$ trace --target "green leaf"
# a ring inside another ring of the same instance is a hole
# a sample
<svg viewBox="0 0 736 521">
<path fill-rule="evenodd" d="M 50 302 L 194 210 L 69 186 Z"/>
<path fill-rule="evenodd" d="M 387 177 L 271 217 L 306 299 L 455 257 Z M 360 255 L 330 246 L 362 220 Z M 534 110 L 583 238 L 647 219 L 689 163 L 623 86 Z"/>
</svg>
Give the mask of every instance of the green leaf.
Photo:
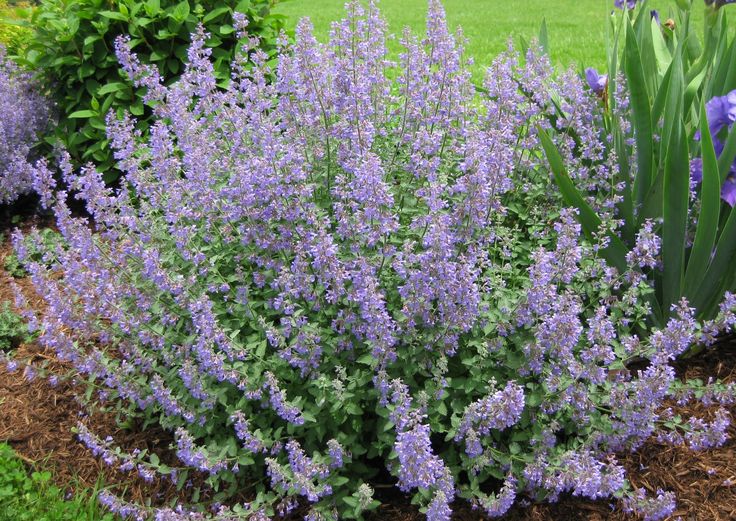
<svg viewBox="0 0 736 521">
<path fill-rule="evenodd" d="M 130 106 L 129 109 L 130 113 L 136 116 L 139 116 L 143 115 L 144 111 L 143 102 L 139 101 Z"/>
<path fill-rule="evenodd" d="M 113 11 L 100 11 L 98 14 L 106 18 L 114 20 L 122 21 L 126 22 L 129 21 L 129 17 L 119 12 Z"/>
<path fill-rule="evenodd" d="M 634 180 L 633 198 L 636 207 L 641 206 L 652 182 L 653 172 L 653 139 L 651 109 L 642 62 L 637 42 L 633 30 L 626 31 L 625 60 L 624 66 L 629 87 L 633 124 L 637 149 L 637 173 Z"/>
<path fill-rule="evenodd" d="M 695 237 L 687 267 L 684 294 L 692 302 L 692 296 L 697 290 L 699 284 L 705 274 L 714 247 L 718 229 L 720 208 L 720 190 L 721 182 L 712 137 L 711 137 L 704 104 L 701 99 L 700 121 L 702 165 L 703 175 L 700 200 L 701 202 Z"/>
<path fill-rule="evenodd" d="M 662 244 L 663 272 L 662 287 L 663 291 L 662 310 L 667 317 L 670 312 L 670 308 L 682 297 L 688 210 L 689 186 L 689 154 L 684 125 L 681 119 L 681 109 L 671 116 L 676 122 L 673 126 L 672 134 L 667 146 L 664 175 L 663 224 Z"/>
<path fill-rule="evenodd" d="M 657 64 L 659 74 L 664 75 L 668 69 L 672 59 L 672 57 L 662 34 L 661 26 L 652 16 L 651 21 L 652 44 Z"/>
<path fill-rule="evenodd" d="M 651 112 L 652 121 L 659 121 L 663 111 L 671 79 L 673 68 L 672 61 L 670 64 L 663 78 L 654 101 Z"/>
<path fill-rule="evenodd" d="M 215 9 L 209 12 L 202 20 L 205 24 L 217 18 L 226 13 L 230 13 L 230 7 L 224 6 Z"/>
<path fill-rule="evenodd" d="M 685 91 L 684 104 L 684 113 L 687 113 L 698 92 L 700 91 L 702 84 L 706 76 L 707 68 L 700 72 L 688 85 Z"/>
<path fill-rule="evenodd" d="M 725 142 L 724 147 L 718 160 L 718 167 L 720 174 L 721 183 L 724 182 L 730 171 L 732 165 L 736 156 L 736 129 L 732 129 L 729 134 Z"/>
<path fill-rule="evenodd" d="M 538 40 L 539 44 L 542 48 L 545 54 L 549 56 L 549 43 L 547 26 L 545 17 L 543 18 L 539 32 Z"/>
<path fill-rule="evenodd" d="M 659 73 L 653 41 L 653 37 L 651 29 L 651 18 L 645 8 L 640 10 L 634 24 L 635 37 L 640 55 L 641 64 L 648 94 L 650 98 L 654 97 L 659 81 Z"/>
<path fill-rule="evenodd" d="M 144 10 L 145 8 L 146 14 L 150 17 L 154 17 L 161 12 L 160 4 L 160 0 L 147 0 L 144 5 Z"/>
<path fill-rule="evenodd" d="M 240 0 L 233 11 L 243 13 L 247 13 L 251 5 L 251 0 Z"/>
<path fill-rule="evenodd" d="M 698 293 L 694 295 L 692 305 L 700 311 L 699 315 L 706 318 L 712 317 L 716 308 L 723 296 L 724 290 L 734 290 L 727 285 L 732 282 L 733 265 L 736 260 L 736 211 L 730 208 L 727 221 L 718 240 L 716 250 L 710 265 L 699 287 Z"/>
<path fill-rule="evenodd" d="M 721 58 L 716 60 L 715 70 L 709 86 L 709 97 L 723 95 L 736 88 L 736 38 L 733 38 L 732 42 L 727 52 Z"/>
<path fill-rule="evenodd" d="M 346 496 L 341 499 L 347 504 L 347 505 L 353 507 L 357 507 L 358 505 L 358 499 L 354 497 L 350 496 Z"/>
<path fill-rule="evenodd" d="M 557 185 L 566 203 L 578 209 L 579 213 L 578 218 L 586 236 L 590 239 L 598 232 L 601 225 L 601 220 L 592 208 L 588 205 L 575 187 L 566 170 L 561 155 L 549 136 L 543 129 L 538 127 L 539 136 Z M 602 253 L 605 259 L 621 272 L 627 271 L 626 255 L 628 250 L 621 240 L 615 235 L 609 234 L 610 244 Z"/>
<path fill-rule="evenodd" d="M 80 111 L 71 112 L 73 113 L 69 114 L 68 118 L 74 119 L 81 118 L 88 118 L 93 117 L 97 115 L 97 113 L 91 110 L 78 110 Z"/>
<path fill-rule="evenodd" d="M 176 5 L 176 6 L 171 13 L 171 15 L 176 21 L 182 22 L 186 20 L 189 15 L 190 11 L 189 0 L 185 0 Z"/>
<path fill-rule="evenodd" d="M 127 84 L 120 82 L 111 82 L 104 85 L 97 90 L 97 95 L 101 96 L 128 88 Z"/>
</svg>

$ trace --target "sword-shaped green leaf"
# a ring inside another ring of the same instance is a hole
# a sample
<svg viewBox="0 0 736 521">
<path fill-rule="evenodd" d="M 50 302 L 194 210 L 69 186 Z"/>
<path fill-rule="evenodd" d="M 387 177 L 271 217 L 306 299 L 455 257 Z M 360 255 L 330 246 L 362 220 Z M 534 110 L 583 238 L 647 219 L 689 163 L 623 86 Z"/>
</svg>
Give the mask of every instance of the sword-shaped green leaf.
<svg viewBox="0 0 736 521">
<path fill-rule="evenodd" d="M 699 316 L 710 317 L 720 302 L 726 289 L 733 290 L 727 287 L 727 282 L 733 281 L 732 277 L 736 260 L 736 211 L 730 208 L 728 218 L 724 226 L 717 243 L 715 253 L 703 279 L 698 288 L 698 292 L 694 296 L 691 303 L 699 312 Z"/>
<path fill-rule="evenodd" d="M 681 298 L 684 276 L 684 269 L 689 193 L 689 154 L 684 125 L 681 118 L 682 114 L 681 104 L 677 110 L 671 117 L 675 120 L 667 147 L 664 174 L 663 227 L 662 246 L 663 269 L 662 287 L 662 311 L 667 315 L 670 311 L 671 306 Z"/>
<path fill-rule="evenodd" d="M 641 206 L 651 185 L 653 168 L 653 145 L 651 108 L 640 54 L 634 31 L 626 30 L 625 61 L 624 66 L 629 88 L 635 138 L 637 149 L 637 172 L 634 182 L 634 201 L 636 206 Z"/>
<path fill-rule="evenodd" d="M 703 175 L 700 196 L 700 208 L 694 241 L 687 266 L 685 281 L 684 294 L 691 301 L 694 294 L 698 292 L 698 286 L 704 277 L 713 252 L 718 230 L 720 209 L 720 191 L 721 181 L 712 138 L 709 128 L 704 104 L 701 99 L 700 120 L 702 166 Z"/>
<path fill-rule="evenodd" d="M 539 136 L 557 185 L 566 203 L 578 209 L 578 218 L 581 224 L 583 231 L 587 238 L 592 239 L 594 234 L 599 231 L 602 221 L 593 209 L 587 203 L 574 185 L 567 172 L 561 155 L 549 136 L 543 129 L 538 128 Z M 626 271 L 627 267 L 626 260 L 627 248 L 617 235 L 609 234 L 609 245 L 603 252 L 603 256 L 609 264 L 615 267 L 621 272 Z"/>
</svg>

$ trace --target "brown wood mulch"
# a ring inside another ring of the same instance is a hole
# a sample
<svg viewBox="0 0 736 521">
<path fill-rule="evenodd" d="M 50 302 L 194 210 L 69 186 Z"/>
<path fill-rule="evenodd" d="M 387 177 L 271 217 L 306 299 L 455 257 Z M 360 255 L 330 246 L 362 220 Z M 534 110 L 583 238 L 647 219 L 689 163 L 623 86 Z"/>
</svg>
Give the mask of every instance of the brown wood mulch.
<svg viewBox="0 0 736 521">
<path fill-rule="evenodd" d="M 135 502 L 150 498 L 157 504 L 167 503 L 178 495 L 172 483 L 156 481 L 150 485 L 131 473 L 125 474 L 112 471 L 90 453 L 76 438 L 72 430 L 81 419 L 102 437 L 109 435 L 124 448 L 148 448 L 162 454 L 164 460 L 175 457 L 167 449 L 171 436 L 160 430 L 120 429 L 112 413 L 98 412 L 90 415 L 78 401 L 74 381 L 63 381 L 52 387 L 46 378 L 27 379 L 21 369 L 9 374 L 0 363 L 0 442 L 8 442 L 23 460 L 30 464 L 52 469 L 57 483 L 71 491 L 74 486 L 92 487 L 100 480 Z M 670 447 L 650 440 L 637 452 L 623 457 L 629 479 L 635 487 L 643 487 L 652 492 L 658 489 L 675 491 L 679 507 L 670 518 L 686 521 L 706 521 L 736 520 L 736 428 L 733 424 L 729 430 L 730 440 L 723 447 L 697 452 L 681 447 Z M 624 521 L 637 518 L 612 508 L 612 501 L 591 501 L 567 496 L 555 504 L 533 504 L 524 508 L 517 506 L 504 519 L 513 521 L 602 520 Z M 727 382 L 736 381 L 736 342 L 732 342 L 677 366 L 680 377 L 705 379 L 712 375 Z M 404 498 L 397 494 L 370 518 L 402 521 L 417 521 L 425 518 Z M 18 346 L 17 359 L 31 359 L 36 364 L 46 363 L 49 374 L 66 375 L 70 369 L 34 342 Z M 0 302 L 14 299 L 11 278 L 3 269 L 0 273 Z M 481 514 L 462 504 L 454 506 L 454 519 L 465 521 L 484 519 Z M 29 279 L 13 279 L 33 305 L 41 309 L 42 300 L 35 294 Z M 710 408 L 697 404 L 673 409 L 684 416 L 708 414 Z M 0 267 L 4 267 L 4 259 L 11 251 L 7 238 L 0 247 Z M 8 234 L 10 227 L 8 211 L 0 217 L 0 231 Z M 31 216 L 25 219 L 23 226 L 47 225 L 48 221 Z M 736 423 L 736 405 L 730 411 Z"/>
</svg>

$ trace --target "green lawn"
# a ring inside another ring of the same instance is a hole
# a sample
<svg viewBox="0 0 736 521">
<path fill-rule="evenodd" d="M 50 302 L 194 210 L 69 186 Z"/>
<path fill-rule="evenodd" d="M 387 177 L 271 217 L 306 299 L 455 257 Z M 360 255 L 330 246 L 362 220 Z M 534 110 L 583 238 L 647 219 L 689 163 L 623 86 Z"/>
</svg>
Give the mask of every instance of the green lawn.
<svg viewBox="0 0 736 521">
<path fill-rule="evenodd" d="M 613 8 L 613 0 L 444 0 L 449 23 L 453 28 L 460 24 L 470 41 L 468 51 L 476 58 L 475 77 L 489 63 L 494 56 L 505 49 L 510 36 L 516 39 L 521 36 L 527 39 L 537 35 L 542 21 L 547 20 L 551 56 L 556 65 L 566 66 L 573 64 L 580 69 L 589 66 L 602 67 L 605 62 L 606 37 L 608 18 Z M 312 19 L 318 39 L 324 40 L 329 32 L 330 22 L 343 17 L 345 0 L 285 0 L 277 6 L 275 12 L 289 15 L 289 26 L 294 27 L 300 17 L 308 16 Z M 427 5 L 427 0 L 382 0 L 379 5 L 388 21 L 391 33 L 400 34 L 404 26 L 409 26 L 416 31 L 423 31 Z M 663 19 L 675 0 L 653 0 L 650 5 L 660 10 Z M 698 20 L 703 18 L 700 9 L 696 8 Z M 393 44 L 391 48 L 395 53 L 399 44 Z"/>
</svg>

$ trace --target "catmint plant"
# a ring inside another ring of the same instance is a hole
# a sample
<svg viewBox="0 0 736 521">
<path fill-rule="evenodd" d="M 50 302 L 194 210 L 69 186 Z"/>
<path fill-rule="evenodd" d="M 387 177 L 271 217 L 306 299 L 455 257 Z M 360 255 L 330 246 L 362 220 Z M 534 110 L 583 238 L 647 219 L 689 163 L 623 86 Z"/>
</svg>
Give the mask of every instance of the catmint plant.
<svg viewBox="0 0 736 521">
<path fill-rule="evenodd" d="M 7 58 L 5 48 L 0 46 L 0 204 L 11 203 L 21 195 L 32 190 L 32 176 L 29 161 L 37 135 L 47 127 L 49 118 L 49 105 L 38 92 L 30 74 L 23 71 Z"/>
<path fill-rule="evenodd" d="M 16 233 L 18 253 L 47 304 L 39 340 L 101 389 L 125 416 L 139 417 L 172 432 L 178 464 L 165 465 L 144 453 L 128 454 L 80 426 L 80 438 L 109 464 L 147 477 L 151 470 L 184 486 L 195 471 L 222 503 L 242 489 L 252 493 L 252 501 L 217 509 L 219 519 L 266 519 L 304 508 L 306 520 L 357 518 L 380 503 L 372 496 L 377 476 L 387 471 L 431 520 L 449 520 L 454 503 L 463 500 L 491 516 L 502 516 L 520 496 L 555 499 L 562 494 L 628 498 L 622 507 L 644 512 L 653 519 L 673 506 L 667 492 L 652 499 L 631 488 L 614 454 L 639 447 L 650 435 L 673 431 L 697 449 L 722 442 L 727 418 L 672 421 L 661 408 L 666 398 L 694 399 L 676 379 L 670 362 L 693 342 L 708 342 L 734 325 L 734 298 L 727 299 L 715 321 L 701 325 L 686 301 L 678 302 L 666 327 L 654 330 L 648 325 L 650 282 L 642 268 L 662 261 L 659 242 L 645 229 L 625 267 L 610 266 L 602 254 L 611 238 L 606 233 L 584 234 L 576 210 L 564 207 L 543 160 L 539 128 L 559 130 L 558 146 L 576 167 L 572 175 L 590 188 L 589 203 L 613 215 L 609 175 L 589 168 L 591 162 L 616 167 L 598 133 L 597 98 L 574 72 L 557 75 L 537 45 L 522 57 L 511 48 L 490 65 L 482 94 L 471 84 L 461 31 L 449 33 L 441 3 L 431 0 L 424 38 L 404 31 L 398 63 L 387 60 L 385 23 L 374 4 L 348 3 L 346 18 L 333 24 L 328 43 L 317 42 L 308 19 L 298 24 L 293 45 L 282 39 L 274 82 L 266 55 L 236 16 L 243 44 L 227 90 L 217 88 L 203 28 L 194 34 L 182 80 L 166 87 L 156 68 L 140 63 L 124 38 L 115 45 L 123 69 L 145 94 L 156 121 L 143 141 L 132 118 L 108 118 L 108 135 L 125 182 L 113 191 L 91 166 L 75 172 L 63 156 L 60 167 L 67 187 L 84 203 L 95 225 L 70 213 L 65 192 L 54 193 L 48 165 L 38 164 L 33 177 L 44 202 L 52 207 L 66 244 L 48 251 L 43 264 L 24 254 L 22 234 Z M 154 509 L 109 493 L 102 498 L 110 509 L 132 518 L 201 519 L 207 514 L 195 505 Z M 713 386 L 709 400 L 729 393 Z"/>
</svg>

